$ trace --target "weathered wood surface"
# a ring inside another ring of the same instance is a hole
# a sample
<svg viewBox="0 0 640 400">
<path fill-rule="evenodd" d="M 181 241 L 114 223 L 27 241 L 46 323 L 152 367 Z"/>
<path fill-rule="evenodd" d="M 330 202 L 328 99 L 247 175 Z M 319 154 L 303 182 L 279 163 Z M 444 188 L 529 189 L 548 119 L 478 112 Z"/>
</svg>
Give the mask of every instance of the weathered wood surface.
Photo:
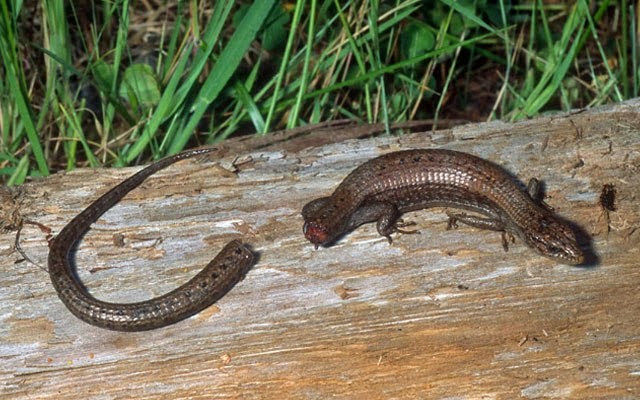
<svg viewBox="0 0 640 400">
<path fill-rule="evenodd" d="M 2 234 L 0 280 L 0 397 L 18 399 L 214 398 L 341 399 L 442 398 L 470 399 L 605 398 L 640 398 L 640 100 L 611 107 L 520 122 L 467 125 L 449 130 L 328 143 L 323 134 L 273 145 L 243 140 L 229 143 L 210 163 L 183 162 L 151 178 L 96 223 L 77 251 L 78 274 L 98 298 L 133 302 L 158 295 L 187 280 L 231 238 L 241 238 L 252 244 L 260 259 L 244 280 L 213 308 L 168 328 L 142 333 L 119 333 L 94 328 L 74 318 L 58 299 L 45 270 L 24 261 L 12 249 L 15 232 Z M 362 162 L 384 152 L 415 147 L 442 147 L 470 152 L 500 163 L 524 181 L 534 176 L 545 180 L 549 203 L 560 214 L 580 224 L 594 262 L 588 267 L 561 266 L 536 254 L 519 242 L 503 253 L 499 234 L 466 227 L 447 232 L 445 214 L 436 209 L 411 213 L 408 218 L 418 223 L 421 234 L 399 236 L 391 246 L 370 225 L 360 228 L 332 248 L 316 250 L 302 237 L 300 209 L 307 201 L 330 192 L 349 171 Z M 19 210 L 23 217 L 50 227 L 55 235 L 75 214 L 137 168 L 117 170 L 83 170 L 57 175 L 22 187 Z M 32 260 L 44 267 L 47 254 L 46 234 L 28 224 L 22 232 L 21 247 Z M 600 188 L 608 182 L 617 186 L 616 211 L 610 213 L 609 224 L 599 203 Z M 325 143 L 303 150 L 301 143 Z"/>
</svg>

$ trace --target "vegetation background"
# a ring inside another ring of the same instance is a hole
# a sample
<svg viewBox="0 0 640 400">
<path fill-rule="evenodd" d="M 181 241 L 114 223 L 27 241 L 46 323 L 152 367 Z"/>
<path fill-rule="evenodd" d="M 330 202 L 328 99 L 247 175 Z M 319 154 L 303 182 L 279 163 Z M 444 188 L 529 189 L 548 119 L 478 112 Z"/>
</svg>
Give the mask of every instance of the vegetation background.
<svg viewBox="0 0 640 400">
<path fill-rule="evenodd" d="M 38 1 L 0 0 L 0 179 L 6 184 L 20 184 L 29 178 L 84 166 L 141 164 L 190 147 L 218 142 L 232 135 L 266 134 L 270 131 L 342 118 L 385 123 L 417 119 L 484 121 L 496 119 L 517 120 L 552 111 L 589 107 L 639 96 L 637 4 L 620 1 L 397 0 L 217 1 Z"/>
</svg>

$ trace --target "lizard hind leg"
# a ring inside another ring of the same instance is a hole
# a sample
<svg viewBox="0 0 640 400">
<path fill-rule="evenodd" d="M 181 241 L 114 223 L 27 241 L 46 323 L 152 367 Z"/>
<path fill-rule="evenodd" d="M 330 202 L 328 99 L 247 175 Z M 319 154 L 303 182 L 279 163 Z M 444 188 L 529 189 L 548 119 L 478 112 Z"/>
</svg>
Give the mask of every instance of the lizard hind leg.
<svg viewBox="0 0 640 400">
<path fill-rule="evenodd" d="M 385 202 L 371 202 L 358 208 L 354 213 L 349 223 L 349 228 L 351 229 L 368 222 L 376 221 L 377 230 L 380 235 L 386 237 L 390 244 L 392 242 L 391 234 L 397 232 L 406 233 L 401 229 L 412 224 L 406 223 L 400 219 L 401 213 L 394 204 Z"/>
</svg>

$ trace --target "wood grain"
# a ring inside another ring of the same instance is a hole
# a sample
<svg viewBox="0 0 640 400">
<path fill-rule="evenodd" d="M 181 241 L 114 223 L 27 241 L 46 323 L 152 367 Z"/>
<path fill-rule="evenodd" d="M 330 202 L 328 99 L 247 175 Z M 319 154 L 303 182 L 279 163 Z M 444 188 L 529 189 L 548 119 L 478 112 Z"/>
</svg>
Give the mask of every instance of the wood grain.
<svg viewBox="0 0 640 400">
<path fill-rule="evenodd" d="M 433 398 L 481 399 L 594 398 L 639 398 L 640 386 L 640 99 L 615 106 L 518 122 L 468 125 L 440 131 L 355 139 L 329 143 L 326 131 L 289 139 L 283 145 L 245 140 L 227 142 L 211 161 L 183 162 L 151 178 L 103 217 L 87 235 L 75 254 L 78 274 L 95 296 L 105 300 L 136 301 L 162 294 L 193 276 L 229 239 L 240 238 L 252 244 L 260 259 L 242 282 L 214 306 L 196 316 L 164 329 L 141 333 L 119 333 L 94 328 L 74 318 L 57 298 L 44 267 L 47 255 L 47 235 L 34 225 L 24 225 L 20 245 L 27 255 L 42 268 L 24 261 L 13 249 L 15 230 L 1 235 L 0 284 L 0 397 L 16 399 L 115 399 L 119 398 L 226 399 L 400 399 Z M 562 266 L 539 256 L 519 242 L 503 253 L 499 234 L 466 227 L 447 232 L 445 215 L 439 208 L 411 213 L 405 217 L 416 222 L 422 234 L 398 236 L 391 247 L 370 225 L 362 227 L 331 248 L 315 250 L 302 236 L 300 209 L 309 200 L 327 194 L 357 165 L 386 151 L 437 146 L 472 153 L 501 164 L 525 182 L 533 176 L 544 180 L 548 202 L 561 215 L 579 224 L 593 263 L 586 267 Z M 24 185 L 17 196 L 3 194 L 3 215 L 17 216 L 8 208 L 17 207 L 21 217 L 50 227 L 55 235 L 78 211 L 138 168 L 116 170 L 79 170 Z M 607 217 L 599 204 L 600 188 L 609 182 L 617 187 L 616 210 Z M 342 125 L 338 137 L 362 137 Z"/>
</svg>

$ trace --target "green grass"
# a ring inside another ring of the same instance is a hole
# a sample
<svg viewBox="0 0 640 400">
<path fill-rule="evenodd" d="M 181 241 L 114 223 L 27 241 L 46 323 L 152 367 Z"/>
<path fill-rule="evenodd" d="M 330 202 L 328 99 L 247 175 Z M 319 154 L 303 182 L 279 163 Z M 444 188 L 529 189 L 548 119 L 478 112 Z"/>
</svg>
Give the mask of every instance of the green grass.
<svg viewBox="0 0 640 400">
<path fill-rule="evenodd" d="M 639 86 L 635 3 L 580 0 L 562 3 L 451 0 L 341 1 L 333 0 L 232 2 L 157 2 L 157 9 L 145 11 L 143 2 L 88 2 L 90 8 L 76 9 L 73 2 L 55 1 L 40 2 L 0 1 L 0 177 L 7 184 L 20 184 L 30 177 L 45 176 L 56 170 L 142 163 L 191 147 L 220 141 L 234 134 L 256 134 L 339 118 L 388 123 L 422 118 L 483 120 L 517 120 L 552 111 L 595 106 L 638 96 Z"/>
</svg>

